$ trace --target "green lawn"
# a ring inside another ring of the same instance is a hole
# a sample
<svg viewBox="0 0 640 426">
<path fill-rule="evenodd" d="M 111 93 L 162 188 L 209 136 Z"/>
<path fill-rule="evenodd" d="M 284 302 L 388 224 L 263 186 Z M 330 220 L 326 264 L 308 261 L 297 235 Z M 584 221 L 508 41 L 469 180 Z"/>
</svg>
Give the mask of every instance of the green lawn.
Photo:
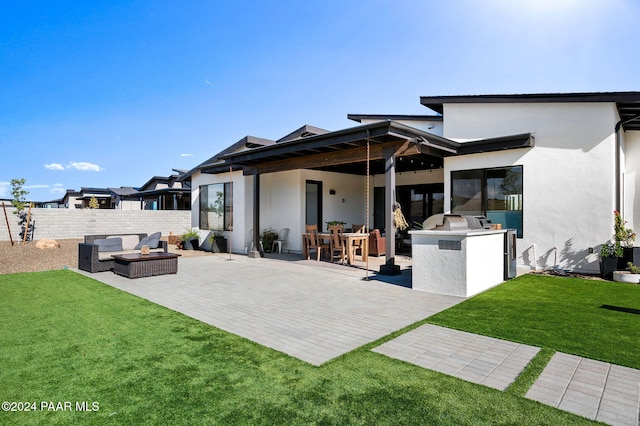
<svg viewBox="0 0 640 426">
<path fill-rule="evenodd" d="M 467 425 L 490 424 L 591 424 L 587 420 L 526 399 L 509 392 L 501 392 L 394 360 L 361 348 L 320 367 L 316 367 L 179 314 L 70 271 L 62 271 L 0 276 L 0 401 L 36 402 L 37 412 L 0 412 L 0 424 L 318 424 Z M 41 411 L 42 402 L 73 403 L 73 411 Z M 75 402 L 98 402 L 98 412 L 76 412 Z M 528 284 L 520 280 L 507 285 L 507 289 Z"/>
<path fill-rule="evenodd" d="M 499 286 L 429 318 L 430 323 L 532 345 L 554 351 L 559 351 L 625 366 L 640 369 L 640 285 L 592 280 L 534 275 L 525 275 Z"/>
</svg>

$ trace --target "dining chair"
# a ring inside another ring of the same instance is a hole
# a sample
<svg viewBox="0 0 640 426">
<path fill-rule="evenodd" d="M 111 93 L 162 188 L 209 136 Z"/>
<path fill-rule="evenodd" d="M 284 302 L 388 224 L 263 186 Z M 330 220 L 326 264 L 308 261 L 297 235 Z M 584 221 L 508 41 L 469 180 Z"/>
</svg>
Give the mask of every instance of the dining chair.
<svg viewBox="0 0 640 426">
<path fill-rule="evenodd" d="M 342 263 L 344 264 L 345 260 L 346 250 L 345 243 L 343 235 L 343 225 L 329 225 L 330 241 L 330 256 L 332 261 L 336 252 L 338 252 Z"/>
<path fill-rule="evenodd" d="M 363 241 L 359 240 L 353 243 L 353 246 L 348 248 L 352 251 L 352 259 L 357 254 L 361 253 L 362 246 L 362 242 Z M 352 224 L 351 230 L 353 230 L 350 232 L 357 233 L 365 233 L 365 225 L 361 224 Z"/>
<path fill-rule="evenodd" d="M 321 256 L 322 249 L 329 247 L 325 244 L 320 243 L 318 235 L 318 230 L 317 225 L 305 225 L 305 241 L 307 248 L 307 260 L 309 260 L 311 251 L 315 251 L 316 253 L 317 261 L 319 261 Z"/>
<path fill-rule="evenodd" d="M 286 243 L 288 236 L 289 232 L 289 228 L 284 228 L 279 231 L 278 235 L 278 239 L 276 239 L 273 243 L 271 249 L 272 253 L 276 251 L 274 249 L 277 244 L 278 248 L 278 253 L 281 253 L 283 247 Z"/>
</svg>

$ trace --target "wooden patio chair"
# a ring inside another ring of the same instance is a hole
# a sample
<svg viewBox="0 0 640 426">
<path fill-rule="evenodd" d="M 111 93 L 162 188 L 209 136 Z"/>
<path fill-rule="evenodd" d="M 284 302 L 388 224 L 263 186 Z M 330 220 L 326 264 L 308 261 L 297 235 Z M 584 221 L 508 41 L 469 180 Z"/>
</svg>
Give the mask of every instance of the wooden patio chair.
<svg viewBox="0 0 640 426">
<path fill-rule="evenodd" d="M 338 252 L 341 260 L 341 263 L 345 264 L 346 248 L 343 233 L 344 227 L 341 225 L 329 225 L 330 241 L 330 257 L 333 262 L 335 252 Z"/>
<path fill-rule="evenodd" d="M 309 260 L 311 251 L 316 251 L 316 260 L 319 261 L 321 257 L 322 249 L 327 249 L 330 247 L 328 245 L 320 242 L 318 235 L 318 230 L 317 225 L 305 225 L 305 241 L 307 248 L 307 260 Z"/>
<path fill-rule="evenodd" d="M 352 254 L 353 252 L 352 259 L 357 254 L 361 254 L 362 245 L 362 241 L 355 241 L 353 245 L 353 247 L 348 247 L 352 250 Z M 356 233 L 365 233 L 365 225 L 361 224 L 352 224 L 351 232 Z"/>
</svg>

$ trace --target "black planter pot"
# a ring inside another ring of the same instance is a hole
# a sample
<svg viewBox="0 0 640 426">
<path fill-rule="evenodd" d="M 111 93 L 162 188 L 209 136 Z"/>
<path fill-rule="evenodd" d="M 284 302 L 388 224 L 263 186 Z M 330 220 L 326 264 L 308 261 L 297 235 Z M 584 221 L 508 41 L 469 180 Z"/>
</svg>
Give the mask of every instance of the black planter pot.
<svg viewBox="0 0 640 426">
<path fill-rule="evenodd" d="M 613 273 L 615 270 L 619 270 L 619 264 L 623 258 L 613 257 L 600 257 L 600 266 L 601 276 L 603 279 L 612 280 L 613 278 Z"/>
<path fill-rule="evenodd" d="M 214 253 L 226 253 L 227 251 L 227 239 L 225 238 L 216 238 L 214 241 L 213 239 L 211 251 Z"/>
<path fill-rule="evenodd" d="M 191 238 L 186 241 L 183 242 L 183 249 L 186 250 L 198 250 L 199 248 L 199 239 L 197 238 Z"/>
</svg>

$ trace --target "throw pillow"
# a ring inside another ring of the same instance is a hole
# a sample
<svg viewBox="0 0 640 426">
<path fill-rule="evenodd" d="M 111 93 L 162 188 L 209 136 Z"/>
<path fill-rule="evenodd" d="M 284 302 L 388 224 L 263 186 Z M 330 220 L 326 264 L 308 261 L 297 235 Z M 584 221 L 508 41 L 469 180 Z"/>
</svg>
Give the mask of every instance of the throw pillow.
<svg viewBox="0 0 640 426">
<path fill-rule="evenodd" d="M 137 250 L 142 248 L 142 246 L 147 245 L 151 249 L 153 249 L 158 248 L 161 235 L 161 232 L 158 232 L 143 238 L 143 239 L 133 248 Z"/>
<path fill-rule="evenodd" d="M 122 245 L 122 238 L 108 238 L 106 239 L 95 239 L 94 244 L 98 245 L 99 252 L 110 252 L 121 251 L 123 250 Z"/>
</svg>

